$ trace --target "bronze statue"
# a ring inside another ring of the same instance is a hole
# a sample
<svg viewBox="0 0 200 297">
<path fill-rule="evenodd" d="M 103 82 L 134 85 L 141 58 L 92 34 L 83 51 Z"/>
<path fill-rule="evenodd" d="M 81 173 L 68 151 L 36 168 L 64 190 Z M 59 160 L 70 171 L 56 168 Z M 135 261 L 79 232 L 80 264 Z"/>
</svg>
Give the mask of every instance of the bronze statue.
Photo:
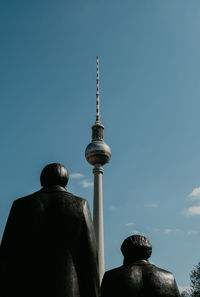
<svg viewBox="0 0 200 297">
<path fill-rule="evenodd" d="M 97 263 L 97 255 L 93 227 L 88 204 L 86 200 L 75 196 L 65 190 L 68 180 L 68 173 L 66 168 L 60 164 L 54 163 L 46 166 L 43 170 L 40 177 L 42 189 L 34 194 L 19 199 L 14 202 L 10 212 L 0 248 L 0 296 L 5 297 L 17 296 L 24 297 L 99 297 L 99 281 Z"/>
<path fill-rule="evenodd" d="M 120 267 L 116 268 L 105 273 L 102 283 L 101 290 L 101 297 L 180 297 L 180 296 L 173 274 L 165 270 L 159 268 L 149 263 L 148 260 L 151 255 L 152 251 L 152 247 L 149 241 L 146 237 L 138 235 L 134 235 L 127 238 L 123 243 L 121 247 L 121 250 L 124 257 L 124 264 Z"/>
</svg>

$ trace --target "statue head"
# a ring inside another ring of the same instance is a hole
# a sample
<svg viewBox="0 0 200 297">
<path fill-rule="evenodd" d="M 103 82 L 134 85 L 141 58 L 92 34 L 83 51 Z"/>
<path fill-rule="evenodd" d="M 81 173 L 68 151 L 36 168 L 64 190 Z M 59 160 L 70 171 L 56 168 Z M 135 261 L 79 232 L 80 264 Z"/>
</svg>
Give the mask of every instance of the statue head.
<svg viewBox="0 0 200 297">
<path fill-rule="evenodd" d="M 67 170 L 62 164 L 56 163 L 51 163 L 53 164 L 49 164 L 43 168 L 40 178 L 41 186 L 44 187 L 55 185 L 60 185 L 58 186 L 66 187 L 67 183 L 68 183 L 69 175 Z"/>
<path fill-rule="evenodd" d="M 124 264 L 128 264 L 135 261 L 142 260 L 148 260 L 148 258 L 150 258 L 152 251 L 152 246 L 148 239 L 146 237 L 139 235 L 132 235 L 125 239 L 121 247 L 121 251 L 124 257 Z"/>
</svg>

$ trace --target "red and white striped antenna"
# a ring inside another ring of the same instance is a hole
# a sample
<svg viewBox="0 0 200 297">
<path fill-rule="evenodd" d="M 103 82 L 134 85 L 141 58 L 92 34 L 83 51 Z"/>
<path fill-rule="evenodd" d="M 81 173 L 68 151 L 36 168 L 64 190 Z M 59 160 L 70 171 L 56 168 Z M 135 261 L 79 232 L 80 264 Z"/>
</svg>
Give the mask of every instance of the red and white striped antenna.
<svg viewBox="0 0 200 297">
<path fill-rule="evenodd" d="M 95 57 L 97 58 L 97 76 L 96 81 L 97 85 L 96 100 L 96 123 L 100 123 L 100 106 L 99 102 L 100 104 L 99 99 L 99 56 Z"/>
</svg>

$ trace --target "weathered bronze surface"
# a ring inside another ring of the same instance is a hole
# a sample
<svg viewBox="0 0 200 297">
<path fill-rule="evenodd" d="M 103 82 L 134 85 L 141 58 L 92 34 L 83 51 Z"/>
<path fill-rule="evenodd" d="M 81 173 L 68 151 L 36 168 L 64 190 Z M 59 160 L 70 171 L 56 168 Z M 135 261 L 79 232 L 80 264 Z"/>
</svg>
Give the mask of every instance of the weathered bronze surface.
<svg viewBox="0 0 200 297">
<path fill-rule="evenodd" d="M 124 264 L 120 267 L 116 268 L 105 273 L 102 283 L 101 290 L 101 297 L 178 297 L 180 296 L 173 274 L 165 270 L 159 268 L 149 263 L 148 259 L 151 255 L 152 248 L 150 243 L 145 237 L 138 235 L 134 235 L 127 238 L 123 243 L 121 249 L 124 256 Z"/>
<path fill-rule="evenodd" d="M 99 297 L 99 283 L 97 263 L 97 254 L 93 228 L 88 204 L 86 200 L 75 196 L 67 192 L 65 188 L 68 180 L 68 174 L 61 164 L 51 164 L 44 169 L 41 175 L 41 183 L 43 187 L 40 191 L 28 196 L 14 201 L 9 216 L 2 240 L 0 252 L 0 297 L 16 296 L 27 297 Z"/>
</svg>

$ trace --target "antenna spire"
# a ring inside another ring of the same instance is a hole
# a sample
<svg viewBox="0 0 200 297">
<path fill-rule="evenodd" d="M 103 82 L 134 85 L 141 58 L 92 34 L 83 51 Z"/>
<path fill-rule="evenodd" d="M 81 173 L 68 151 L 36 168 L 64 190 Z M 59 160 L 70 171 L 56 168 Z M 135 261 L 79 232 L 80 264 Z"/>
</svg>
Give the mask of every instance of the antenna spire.
<svg viewBox="0 0 200 297">
<path fill-rule="evenodd" d="M 96 123 L 100 123 L 100 112 L 99 97 L 99 56 L 95 57 L 97 58 L 97 73 L 96 82 L 97 86 L 96 95 Z"/>
</svg>

